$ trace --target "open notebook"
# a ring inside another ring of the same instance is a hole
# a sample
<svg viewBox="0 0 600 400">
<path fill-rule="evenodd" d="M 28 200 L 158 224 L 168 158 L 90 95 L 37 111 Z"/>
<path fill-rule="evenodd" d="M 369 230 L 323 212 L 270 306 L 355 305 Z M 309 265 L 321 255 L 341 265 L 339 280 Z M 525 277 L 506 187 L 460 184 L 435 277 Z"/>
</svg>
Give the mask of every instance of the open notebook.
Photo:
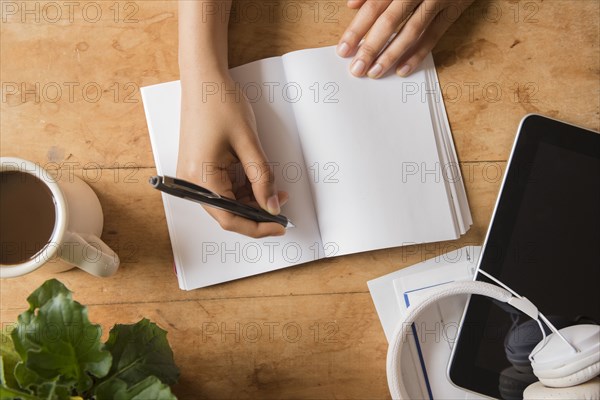
<svg viewBox="0 0 600 400">
<path fill-rule="evenodd" d="M 337 57 L 334 46 L 293 52 L 282 56 L 257 61 L 232 69 L 231 73 L 253 105 L 263 148 L 273 166 L 278 189 L 288 191 L 291 199 L 281 210 L 297 226 L 278 238 L 253 239 L 223 230 L 198 204 L 162 194 L 180 287 L 188 290 L 228 281 L 327 257 L 411 244 L 455 239 L 467 231 L 472 222 L 432 58 L 428 56 L 418 71 L 406 79 L 391 74 L 379 80 L 353 78 L 348 71 L 349 60 Z M 178 152 L 180 101 L 180 82 L 170 82 L 141 89 L 158 174 L 175 176 Z M 231 96 L 217 87 L 206 85 L 204 95 Z"/>
</svg>

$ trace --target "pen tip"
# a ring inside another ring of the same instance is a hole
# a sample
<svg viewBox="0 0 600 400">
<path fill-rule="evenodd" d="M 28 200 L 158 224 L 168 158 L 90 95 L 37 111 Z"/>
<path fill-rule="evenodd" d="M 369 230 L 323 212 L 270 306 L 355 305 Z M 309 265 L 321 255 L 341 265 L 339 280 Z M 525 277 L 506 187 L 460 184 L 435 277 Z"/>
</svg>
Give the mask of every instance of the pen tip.
<svg viewBox="0 0 600 400">
<path fill-rule="evenodd" d="M 295 228 L 295 226 L 289 219 L 286 226 L 286 229 L 293 228 Z"/>
</svg>

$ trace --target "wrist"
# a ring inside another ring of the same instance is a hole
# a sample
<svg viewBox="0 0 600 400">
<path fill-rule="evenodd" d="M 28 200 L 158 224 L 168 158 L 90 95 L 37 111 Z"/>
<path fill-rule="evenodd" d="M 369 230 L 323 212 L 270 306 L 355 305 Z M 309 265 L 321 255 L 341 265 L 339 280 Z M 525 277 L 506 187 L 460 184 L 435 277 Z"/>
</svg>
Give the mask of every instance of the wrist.
<svg viewBox="0 0 600 400">
<path fill-rule="evenodd" d="M 192 82 L 201 82 L 210 79 L 223 79 L 225 78 L 230 79 L 227 65 L 222 65 L 216 61 L 211 63 L 203 62 L 190 63 L 187 65 L 180 63 L 180 79 L 183 81 Z"/>
<path fill-rule="evenodd" d="M 207 86 L 220 88 L 224 84 L 229 85 L 232 80 L 228 70 L 216 69 L 197 69 L 193 71 L 181 72 L 180 77 L 182 93 L 182 97 L 185 99 L 194 99 L 200 91 Z"/>
</svg>

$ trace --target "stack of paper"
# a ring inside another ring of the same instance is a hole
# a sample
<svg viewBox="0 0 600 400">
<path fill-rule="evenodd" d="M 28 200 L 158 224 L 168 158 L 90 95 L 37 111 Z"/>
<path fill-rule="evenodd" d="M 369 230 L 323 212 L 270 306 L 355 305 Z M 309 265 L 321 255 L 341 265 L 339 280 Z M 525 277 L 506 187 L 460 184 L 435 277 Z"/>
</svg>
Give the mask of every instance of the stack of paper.
<svg viewBox="0 0 600 400">
<path fill-rule="evenodd" d="M 403 378 L 411 398 L 430 399 L 483 399 L 481 397 L 452 385 L 446 375 L 453 345 L 458 333 L 458 329 L 466 304 L 467 296 L 453 296 L 426 309 L 413 325 L 413 335 L 401 357 Z M 406 314 L 409 306 L 427 298 L 430 293 L 445 284 L 456 281 L 473 279 L 481 246 L 467 246 L 457 250 L 397 271 L 368 282 L 369 289 L 387 339 L 390 341 L 397 325 Z"/>
</svg>

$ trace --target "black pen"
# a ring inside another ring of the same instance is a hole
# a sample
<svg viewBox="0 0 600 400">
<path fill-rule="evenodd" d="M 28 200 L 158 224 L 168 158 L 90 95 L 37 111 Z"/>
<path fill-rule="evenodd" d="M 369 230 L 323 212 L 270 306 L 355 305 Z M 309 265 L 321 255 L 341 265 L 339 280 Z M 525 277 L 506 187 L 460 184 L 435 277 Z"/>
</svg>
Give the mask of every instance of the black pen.
<svg viewBox="0 0 600 400">
<path fill-rule="evenodd" d="M 273 222 L 278 223 L 287 228 L 292 228 L 296 226 L 286 217 L 282 215 L 273 215 L 263 210 L 220 195 L 202 187 L 184 180 L 167 176 L 154 176 L 149 179 L 149 183 L 155 188 L 165 193 L 227 211 L 239 216 L 258 222 Z"/>
</svg>

